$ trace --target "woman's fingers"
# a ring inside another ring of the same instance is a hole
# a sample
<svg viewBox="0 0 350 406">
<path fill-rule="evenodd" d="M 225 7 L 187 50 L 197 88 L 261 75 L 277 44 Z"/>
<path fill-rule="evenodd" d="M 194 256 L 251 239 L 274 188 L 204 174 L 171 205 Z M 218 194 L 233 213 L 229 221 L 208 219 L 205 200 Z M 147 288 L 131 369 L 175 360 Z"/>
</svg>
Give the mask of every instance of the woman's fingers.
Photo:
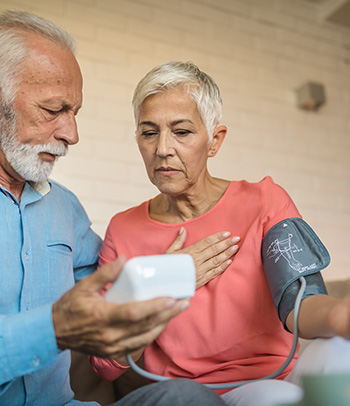
<svg viewBox="0 0 350 406">
<path fill-rule="evenodd" d="M 197 289 L 225 271 L 232 262 L 232 256 L 236 254 L 239 248 L 237 244 L 240 240 L 240 237 L 236 236 L 231 237 L 229 232 L 220 232 L 209 236 L 182 250 L 180 252 L 189 254 L 193 257 L 196 268 L 196 287 Z"/>
</svg>

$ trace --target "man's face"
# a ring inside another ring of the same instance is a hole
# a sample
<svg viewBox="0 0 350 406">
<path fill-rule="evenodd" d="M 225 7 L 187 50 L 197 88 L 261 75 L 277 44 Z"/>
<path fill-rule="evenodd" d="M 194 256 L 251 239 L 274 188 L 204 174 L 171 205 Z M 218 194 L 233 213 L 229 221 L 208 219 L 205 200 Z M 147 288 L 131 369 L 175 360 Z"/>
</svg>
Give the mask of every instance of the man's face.
<svg viewBox="0 0 350 406">
<path fill-rule="evenodd" d="M 48 40 L 42 38 L 35 34 L 29 34 L 30 51 L 19 79 L 19 83 L 15 99 L 11 107 L 14 118 L 2 119 L 3 124 L 7 119 L 6 126 L 2 125 L 2 131 L 0 143 L 0 165 L 7 175 L 19 181 L 27 180 L 36 181 L 44 180 L 50 173 L 57 158 L 66 154 L 69 146 L 78 142 L 77 126 L 75 117 L 81 106 L 82 100 L 82 79 L 79 67 L 73 55 L 68 51 Z"/>
</svg>

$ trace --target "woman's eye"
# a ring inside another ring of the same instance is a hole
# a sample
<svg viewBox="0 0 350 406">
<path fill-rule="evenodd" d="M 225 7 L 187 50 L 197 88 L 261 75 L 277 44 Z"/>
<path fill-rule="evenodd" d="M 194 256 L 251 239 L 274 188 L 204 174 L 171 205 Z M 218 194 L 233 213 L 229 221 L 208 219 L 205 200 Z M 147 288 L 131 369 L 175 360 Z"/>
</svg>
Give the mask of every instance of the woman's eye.
<svg viewBox="0 0 350 406">
<path fill-rule="evenodd" d="M 189 130 L 177 130 L 173 132 L 175 133 L 174 134 L 178 136 L 185 136 L 191 133 L 190 132 Z"/>
<path fill-rule="evenodd" d="M 142 133 L 141 131 L 141 136 L 145 138 L 148 138 L 153 136 L 157 134 L 155 131 L 143 131 Z"/>
</svg>

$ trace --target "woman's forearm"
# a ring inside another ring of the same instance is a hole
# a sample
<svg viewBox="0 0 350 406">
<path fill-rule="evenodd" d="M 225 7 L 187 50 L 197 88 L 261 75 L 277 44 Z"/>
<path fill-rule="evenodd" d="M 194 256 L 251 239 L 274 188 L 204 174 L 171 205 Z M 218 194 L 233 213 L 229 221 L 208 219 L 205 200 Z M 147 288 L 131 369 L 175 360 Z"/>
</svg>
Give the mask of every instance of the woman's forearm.
<svg viewBox="0 0 350 406">
<path fill-rule="evenodd" d="M 330 316 L 333 308 L 340 303 L 340 299 L 325 295 L 314 295 L 306 298 L 301 303 L 298 323 L 299 337 L 307 339 L 312 339 L 318 337 L 331 337 L 335 335 L 332 323 Z M 293 333 L 293 324 L 294 310 L 288 315 L 286 323 L 289 330 Z"/>
</svg>

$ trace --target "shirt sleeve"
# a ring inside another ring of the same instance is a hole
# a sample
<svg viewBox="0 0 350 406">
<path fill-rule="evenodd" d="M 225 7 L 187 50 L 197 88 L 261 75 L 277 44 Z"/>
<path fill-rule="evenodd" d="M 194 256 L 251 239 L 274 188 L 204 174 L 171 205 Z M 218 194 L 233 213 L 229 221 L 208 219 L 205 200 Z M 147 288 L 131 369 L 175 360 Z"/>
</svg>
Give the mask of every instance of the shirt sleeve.
<svg viewBox="0 0 350 406">
<path fill-rule="evenodd" d="M 281 221 L 288 218 L 302 218 L 302 217 L 290 196 L 282 187 L 274 183 L 271 177 L 267 177 L 262 181 L 263 187 L 263 210 L 265 214 L 264 223 L 264 237 L 269 230 L 275 225 Z"/>
<path fill-rule="evenodd" d="M 64 352 L 58 349 L 55 334 L 52 317 L 52 305 L 55 300 L 73 285 L 74 281 L 72 277 L 73 270 L 76 281 L 93 272 L 97 268 L 98 255 L 101 245 L 101 238 L 91 230 L 91 224 L 85 211 L 77 198 L 71 192 L 57 193 L 56 191 L 64 188 L 56 188 L 50 191 L 58 206 L 65 209 L 65 216 L 60 220 L 62 224 L 67 226 L 64 231 L 66 235 L 73 252 L 73 261 L 69 263 L 69 268 L 60 270 L 58 263 L 52 264 L 67 277 L 60 284 L 61 291 L 55 292 L 55 297 L 51 293 L 50 287 L 44 280 L 40 290 L 34 286 L 30 297 L 34 302 L 35 296 L 48 291 L 46 299 L 38 300 L 40 304 L 34 305 L 28 310 L 16 313 L 12 312 L 0 314 L 0 392 L 5 391 L 8 384 L 15 379 L 40 370 L 58 361 Z M 38 251 L 37 257 L 46 254 Z M 45 207 L 46 202 L 43 198 L 41 202 Z M 35 244 L 36 249 L 40 249 L 40 244 Z M 47 269 L 43 267 L 42 272 L 46 273 Z M 59 214 L 55 213 L 58 218 Z"/>
<path fill-rule="evenodd" d="M 102 242 L 101 238 L 91 229 L 91 223 L 83 207 L 75 195 L 72 194 L 72 203 L 74 211 L 73 215 L 75 239 L 74 256 L 74 262 L 73 264 L 75 280 L 77 281 L 90 274 L 97 268 L 98 259 L 98 255 L 101 248 Z"/>
<path fill-rule="evenodd" d="M 12 315 L 0 315 L 0 394 L 6 387 L 6 383 L 9 383 L 16 378 L 38 370 L 50 364 L 55 361 L 61 352 L 57 347 L 52 319 L 52 305 L 48 304 L 28 311 L 19 313 Z"/>
</svg>

